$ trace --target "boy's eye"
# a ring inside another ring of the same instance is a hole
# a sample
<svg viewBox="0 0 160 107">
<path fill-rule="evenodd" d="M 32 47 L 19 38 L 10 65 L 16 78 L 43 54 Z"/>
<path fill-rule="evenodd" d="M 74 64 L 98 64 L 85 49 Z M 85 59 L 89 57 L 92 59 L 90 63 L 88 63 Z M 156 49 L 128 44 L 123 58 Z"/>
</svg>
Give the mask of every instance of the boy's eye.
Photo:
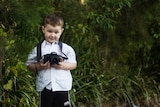
<svg viewBox="0 0 160 107">
<path fill-rule="evenodd" d="M 47 30 L 47 32 L 52 33 L 54 31 L 51 30 Z"/>
<path fill-rule="evenodd" d="M 56 31 L 53 33 L 57 33 L 56 34 L 60 32 Z"/>
<path fill-rule="evenodd" d="M 52 33 L 56 33 L 56 34 L 60 32 L 56 31 L 49 30 L 46 32 Z"/>
</svg>

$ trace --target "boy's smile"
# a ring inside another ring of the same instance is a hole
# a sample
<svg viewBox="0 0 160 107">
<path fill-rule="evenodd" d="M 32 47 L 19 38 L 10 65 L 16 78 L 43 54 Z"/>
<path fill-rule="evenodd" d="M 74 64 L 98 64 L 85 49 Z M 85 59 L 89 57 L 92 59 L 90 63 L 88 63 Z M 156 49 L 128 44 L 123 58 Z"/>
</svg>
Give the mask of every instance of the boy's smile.
<svg viewBox="0 0 160 107">
<path fill-rule="evenodd" d="M 42 26 L 42 32 L 44 33 L 45 39 L 50 43 L 54 43 L 52 42 L 58 41 L 64 29 L 65 28 L 63 28 L 60 26 L 53 26 L 49 24 L 48 24 L 44 26 Z"/>
</svg>

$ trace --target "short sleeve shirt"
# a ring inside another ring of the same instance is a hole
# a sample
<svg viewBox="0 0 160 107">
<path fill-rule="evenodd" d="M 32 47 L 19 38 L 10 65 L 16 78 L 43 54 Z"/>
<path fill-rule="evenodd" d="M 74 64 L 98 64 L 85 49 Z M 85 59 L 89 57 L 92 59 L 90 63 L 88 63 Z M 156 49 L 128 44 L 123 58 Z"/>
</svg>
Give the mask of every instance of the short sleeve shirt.
<svg viewBox="0 0 160 107">
<path fill-rule="evenodd" d="M 54 69 L 56 68 L 51 67 L 51 68 L 39 71 L 36 77 L 36 85 L 37 91 L 41 91 L 47 86 L 52 88 L 52 91 L 69 91 L 71 89 L 72 85 L 72 78 L 70 70 Z M 67 55 L 68 59 L 63 61 L 66 63 L 77 63 L 76 59 L 76 55 L 74 49 L 70 46 L 64 43 L 62 43 L 62 53 L 59 46 L 57 42 L 51 44 L 44 40 L 41 45 L 41 54 L 42 56 L 48 54 L 52 53 L 53 52 L 57 53 L 59 55 L 64 56 L 63 53 L 66 55 Z M 28 57 L 28 59 L 26 63 L 27 66 L 32 63 L 36 63 L 37 61 L 37 47 L 35 47 L 31 52 Z"/>
</svg>

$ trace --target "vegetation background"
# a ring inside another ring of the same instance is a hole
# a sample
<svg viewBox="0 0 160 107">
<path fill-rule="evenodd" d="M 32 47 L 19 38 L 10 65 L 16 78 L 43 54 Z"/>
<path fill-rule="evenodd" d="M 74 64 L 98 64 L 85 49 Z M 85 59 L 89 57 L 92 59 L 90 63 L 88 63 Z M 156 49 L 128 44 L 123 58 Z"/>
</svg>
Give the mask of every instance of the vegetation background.
<svg viewBox="0 0 160 107">
<path fill-rule="evenodd" d="M 78 65 L 77 69 L 73 70 L 72 73 L 74 80 L 73 87 L 71 91 L 71 102 L 73 107 L 150 107 L 160 107 L 160 101 L 160 54 L 160 0 L 0 0 L 0 107 L 38 107 L 38 94 L 35 89 L 35 74 L 27 70 L 25 64 L 28 54 L 31 50 L 40 40 L 43 35 L 40 30 L 43 17 L 52 12 L 59 12 L 64 16 L 65 22 L 65 31 L 61 39 L 72 46 L 75 50 L 77 55 Z"/>
</svg>

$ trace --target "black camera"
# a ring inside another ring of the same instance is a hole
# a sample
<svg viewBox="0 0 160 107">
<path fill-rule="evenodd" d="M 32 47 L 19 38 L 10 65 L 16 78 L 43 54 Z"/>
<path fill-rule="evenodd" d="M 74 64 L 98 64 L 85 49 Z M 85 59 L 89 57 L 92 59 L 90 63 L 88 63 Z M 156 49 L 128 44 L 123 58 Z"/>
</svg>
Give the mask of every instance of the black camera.
<svg viewBox="0 0 160 107">
<path fill-rule="evenodd" d="M 52 52 L 54 53 L 44 55 L 43 58 L 43 63 L 47 63 L 45 62 L 49 61 L 51 65 L 56 64 L 57 64 L 61 61 L 62 57 L 60 55 L 56 55 L 58 54 L 56 53 Z"/>
</svg>

